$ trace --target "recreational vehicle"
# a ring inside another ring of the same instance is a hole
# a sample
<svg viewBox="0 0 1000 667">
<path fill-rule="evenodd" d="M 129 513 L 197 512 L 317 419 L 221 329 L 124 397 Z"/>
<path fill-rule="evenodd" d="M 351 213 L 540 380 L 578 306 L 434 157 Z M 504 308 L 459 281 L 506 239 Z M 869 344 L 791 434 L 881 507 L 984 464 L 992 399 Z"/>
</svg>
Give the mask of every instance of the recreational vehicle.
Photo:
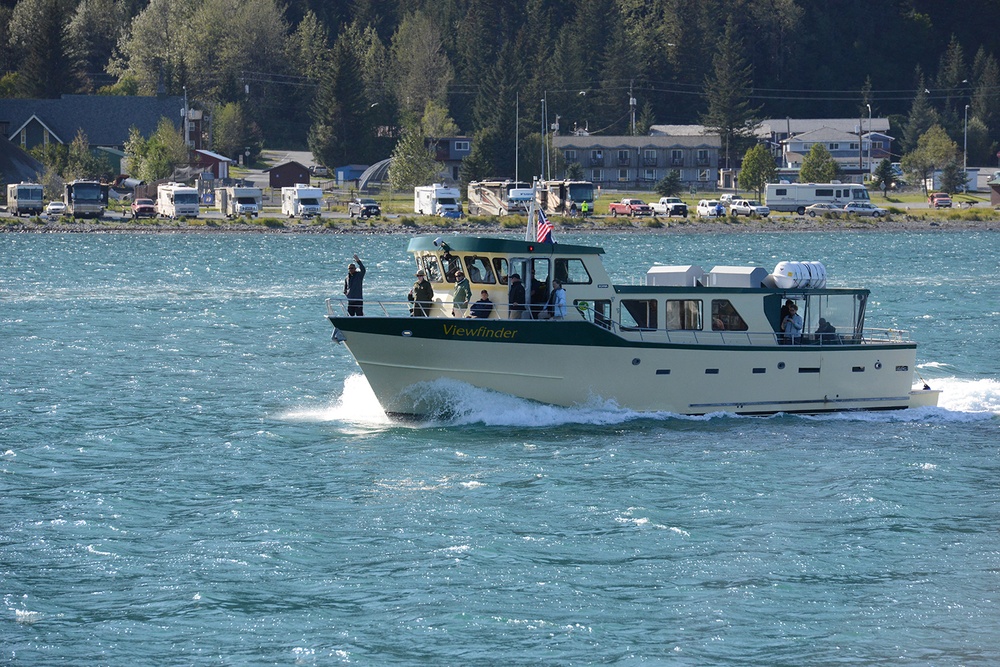
<svg viewBox="0 0 1000 667">
<path fill-rule="evenodd" d="M 456 188 L 449 188 L 437 183 L 429 186 L 419 186 L 414 188 L 414 210 L 416 214 L 447 216 L 457 217 L 461 215 L 462 209 L 460 198 L 460 191 Z"/>
<path fill-rule="evenodd" d="M 43 186 L 36 183 L 21 182 L 16 184 L 8 184 L 7 189 L 7 209 L 13 216 L 30 215 L 38 215 L 42 213 L 43 207 Z"/>
<path fill-rule="evenodd" d="M 157 195 L 157 211 L 160 216 L 169 218 L 188 217 L 196 218 L 199 213 L 199 196 L 196 188 L 179 183 L 167 183 L 158 186 Z"/>
<path fill-rule="evenodd" d="M 799 215 L 805 215 L 806 207 L 816 203 L 831 203 L 841 208 L 850 202 L 870 202 L 869 193 L 863 185 L 844 183 L 779 183 L 781 184 L 766 184 L 766 198 L 765 202 L 770 211 L 794 212 Z"/>
<path fill-rule="evenodd" d="M 64 184 L 64 201 L 69 215 L 75 218 L 98 218 L 102 216 L 108 203 L 108 196 L 109 186 L 95 181 L 78 180 Z"/>
<path fill-rule="evenodd" d="M 216 191 L 216 202 L 219 209 L 226 218 L 234 218 L 242 216 L 257 217 L 262 209 L 262 189 L 255 187 L 245 187 L 229 186 Z"/>
<path fill-rule="evenodd" d="M 593 212 L 594 198 L 594 187 L 592 182 L 586 181 L 564 180 L 542 181 L 537 193 L 538 203 L 546 213 L 567 215 L 571 214 L 574 210 L 582 212 L 586 202 L 588 211 Z"/>
<path fill-rule="evenodd" d="M 527 214 L 527 203 L 531 198 L 531 186 L 527 183 L 507 179 L 503 180 L 491 180 L 470 182 L 468 188 L 468 209 L 470 215 L 485 215 L 502 216 L 512 214 Z"/>
<path fill-rule="evenodd" d="M 295 217 L 307 218 L 320 216 L 323 194 L 323 189 L 297 183 L 294 187 L 282 187 L 282 214 L 290 218 Z"/>
</svg>

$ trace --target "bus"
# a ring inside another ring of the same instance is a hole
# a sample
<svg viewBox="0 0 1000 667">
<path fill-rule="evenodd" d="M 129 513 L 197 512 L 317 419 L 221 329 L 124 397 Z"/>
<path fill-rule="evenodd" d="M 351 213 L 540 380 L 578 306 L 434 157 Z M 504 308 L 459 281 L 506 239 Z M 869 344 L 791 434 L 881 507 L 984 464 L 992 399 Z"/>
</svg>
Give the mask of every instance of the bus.
<svg viewBox="0 0 1000 667">
<path fill-rule="evenodd" d="M 569 215 L 574 211 L 582 213 L 582 205 L 586 201 L 588 211 L 593 214 L 594 208 L 594 186 L 592 182 L 572 180 L 550 180 L 541 182 L 537 195 L 539 204 L 546 213 Z"/>
<path fill-rule="evenodd" d="M 510 179 L 496 179 L 470 182 L 468 186 L 469 215 L 488 215 L 501 216 L 513 214 L 527 214 L 527 203 L 521 194 L 525 191 L 530 191 L 530 184 Z"/>
<path fill-rule="evenodd" d="M 790 183 L 767 184 L 765 191 L 765 203 L 772 212 L 777 211 L 794 212 L 799 215 L 804 215 L 806 207 L 812 204 L 821 202 L 833 204 L 841 208 L 850 202 L 869 202 L 870 198 L 867 190 L 863 185 L 833 182 L 833 183 Z"/>
</svg>

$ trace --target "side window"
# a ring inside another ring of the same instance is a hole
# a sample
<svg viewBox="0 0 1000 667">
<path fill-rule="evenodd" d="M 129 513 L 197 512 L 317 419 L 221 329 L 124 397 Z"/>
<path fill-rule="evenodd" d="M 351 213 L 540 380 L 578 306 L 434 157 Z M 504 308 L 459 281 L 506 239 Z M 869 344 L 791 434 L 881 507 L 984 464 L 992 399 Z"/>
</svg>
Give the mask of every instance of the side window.
<svg viewBox="0 0 1000 667">
<path fill-rule="evenodd" d="M 657 325 L 657 300 L 626 300 L 622 299 L 621 303 L 620 322 L 622 329 L 630 329 L 655 330 Z"/>
<path fill-rule="evenodd" d="M 445 277 L 448 282 L 456 282 L 455 274 L 461 267 L 461 262 L 460 258 L 451 254 L 450 251 L 446 250 L 441 259 L 445 273 Z"/>
<path fill-rule="evenodd" d="M 666 329 L 671 330 L 702 330 L 702 302 L 698 300 L 667 300 L 666 305 Z"/>
<path fill-rule="evenodd" d="M 426 273 L 427 280 L 433 283 L 442 282 L 442 273 L 436 255 L 426 255 L 422 257 L 423 263 L 423 267 Z"/>
<path fill-rule="evenodd" d="M 555 278 L 561 281 L 562 285 L 585 284 L 591 284 L 592 280 L 582 260 L 576 259 L 559 258 L 555 260 Z"/>
<path fill-rule="evenodd" d="M 475 256 L 471 256 L 465 258 L 467 276 L 472 283 L 483 284 L 495 284 L 496 280 L 490 266 L 488 259 Z"/>
<path fill-rule="evenodd" d="M 611 326 L 611 304 L 610 300 L 598 300 L 594 301 L 582 300 L 574 300 L 574 305 L 585 319 L 610 330 Z"/>
<path fill-rule="evenodd" d="M 748 331 L 748 325 L 728 299 L 716 299 L 712 301 L 712 331 L 726 330 L 731 331 Z"/>
<path fill-rule="evenodd" d="M 494 273 L 500 284 L 508 285 L 508 261 L 504 258 L 494 258 L 493 262 L 494 264 Z"/>
</svg>

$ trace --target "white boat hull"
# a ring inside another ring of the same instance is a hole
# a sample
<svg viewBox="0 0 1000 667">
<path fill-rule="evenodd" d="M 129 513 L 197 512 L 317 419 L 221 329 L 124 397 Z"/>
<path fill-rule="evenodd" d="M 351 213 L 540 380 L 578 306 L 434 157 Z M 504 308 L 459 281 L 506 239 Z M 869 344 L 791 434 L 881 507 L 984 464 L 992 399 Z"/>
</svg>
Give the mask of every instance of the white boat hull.
<svg viewBox="0 0 1000 667">
<path fill-rule="evenodd" d="M 391 318 L 332 318 L 387 414 L 421 415 L 430 409 L 422 399 L 421 384 L 446 378 L 548 404 L 569 406 L 609 400 L 624 409 L 691 414 L 722 412 L 745 414 L 901 409 L 931 398 L 910 396 L 916 352 L 913 344 L 886 345 L 796 346 L 657 344 L 624 340 L 588 323 L 492 320 L 482 324 L 445 319 Z"/>
</svg>

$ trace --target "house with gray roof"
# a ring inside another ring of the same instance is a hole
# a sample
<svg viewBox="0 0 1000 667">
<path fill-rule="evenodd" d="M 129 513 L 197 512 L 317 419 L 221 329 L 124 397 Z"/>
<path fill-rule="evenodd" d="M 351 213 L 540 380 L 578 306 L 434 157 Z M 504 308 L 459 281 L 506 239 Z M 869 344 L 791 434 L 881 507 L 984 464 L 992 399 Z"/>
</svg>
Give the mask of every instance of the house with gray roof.
<svg viewBox="0 0 1000 667">
<path fill-rule="evenodd" d="M 53 143 L 69 145 L 81 130 L 86 135 L 91 147 L 123 149 L 133 125 L 146 138 L 156 130 L 161 118 L 168 118 L 178 129 L 183 122 L 184 98 L 177 96 L 143 97 L 125 96 L 64 95 L 57 99 L 0 99 L 0 135 L 24 150 Z M 191 137 L 200 136 L 197 127 L 192 127 Z M 197 115 L 200 123 L 200 111 Z"/>
<path fill-rule="evenodd" d="M 684 187 L 715 190 L 719 177 L 719 154 L 721 143 L 719 135 L 686 133 L 677 135 L 637 136 L 605 136 L 593 135 L 553 137 L 553 146 L 561 151 L 567 165 L 577 162 L 583 169 L 584 178 L 606 188 L 650 190 L 671 171 L 678 171 Z"/>
</svg>

